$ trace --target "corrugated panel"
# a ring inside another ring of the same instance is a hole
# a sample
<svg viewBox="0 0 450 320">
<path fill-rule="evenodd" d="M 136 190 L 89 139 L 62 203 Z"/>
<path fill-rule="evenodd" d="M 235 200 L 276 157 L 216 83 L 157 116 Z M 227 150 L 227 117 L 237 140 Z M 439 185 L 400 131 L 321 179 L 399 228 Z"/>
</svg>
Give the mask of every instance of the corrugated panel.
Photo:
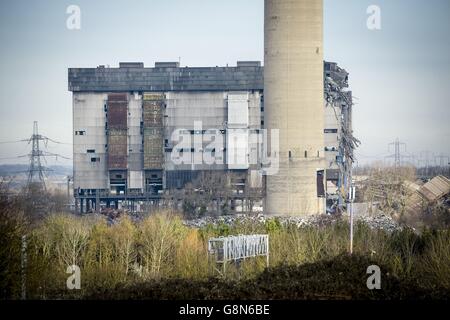
<svg viewBox="0 0 450 320">
<path fill-rule="evenodd" d="M 107 100 L 107 111 L 108 134 L 108 169 L 127 169 L 127 134 L 128 102 L 128 93 L 109 93 Z"/>
<path fill-rule="evenodd" d="M 144 127 L 162 127 L 163 125 L 163 108 L 164 102 L 162 101 L 143 101 L 143 117 Z"/>
<path fill-rule="evenodd" d="M 125 129 L 119 130 L 121 129 L 110 129 L 108 133 L 108 169 L 127 169 L 127 130 Z"/>
<path fill-rule="evenodd" d="M 144 93 L 143 95 L 143 99 L 144 101 L 155 100 L 164 100 L 165 98 L 164 93 Z"/>
<path fill-rule="evenodd" d="M 163 144 L 164 138 L 163 127 L 163 123 L 165 96 L 161 93 L 143 93 L 143 112 L 144 134 L 144 169 L 163 169 L 164 153 Z"/>
<path fill-rule="evenodd" d="M 126 102 L 108 101 L 108 112 L 107 114 L 108 128 L 115 128 L 126 129 L 127 127 L 127 104 Z"/>
<path fill-rule="evenodd" d="M 420 193 L 429 201 L 434 201 L 442 197 L 450 192 L 450 180 L 443 176 L 437 176 L 422 186 L 419 190 Z"/>
<path fill-rule="evenodd" d="M 263 90 L 264 85 L 263 80 L 263 67 L 249 67 L 245 68 L 237 67 L 213 67 L 209 68 L 179 68 L 175 77 L 172 70 L 163 68 L 70 68 L 68 74 L 69 86 L 69 90 L 74 91 L 98 91 L 102 92 L 109 91 L 150 91 L 154 92 L 169 91 L 202 91 L 209 90 L 216 91 Z"/>
<path fill-rule="evenodd" d="M 149 129 L 145 128 L 144 131 L 144 169 L 162 169 L 163 167 L 164 156 L 163 149 L 163 128 L 157 128 Z"/>
<path fill-rule="evenodd" d="M 108 102 L 113 101 L 122 101 L 127 102 L 128 98 L 127 93 L 109 93 L 108 96 Z"/>
<path fill-rule="evenodd" d="M 116 169 L 126 169 L 127 167 L 127 157 L 122 155 L 112 155 L 108 154 L 108 168 L 109 170 Z"/>
</svg>

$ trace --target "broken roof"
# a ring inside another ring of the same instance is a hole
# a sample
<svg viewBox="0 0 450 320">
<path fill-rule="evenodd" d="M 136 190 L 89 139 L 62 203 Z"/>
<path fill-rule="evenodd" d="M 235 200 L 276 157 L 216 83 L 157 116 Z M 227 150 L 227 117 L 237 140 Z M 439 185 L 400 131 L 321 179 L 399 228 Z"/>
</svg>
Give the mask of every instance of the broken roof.
<svg viewBox="0 0 450 320">
<path fill-rule="evenodd" d="M 428 182 L 423 185 L 418 191 L 424 198 L 431 202 L 435 201 L 441 198 L 450 192 L 450 180 L 441 175 L 435 177 Z"/>
</svg>

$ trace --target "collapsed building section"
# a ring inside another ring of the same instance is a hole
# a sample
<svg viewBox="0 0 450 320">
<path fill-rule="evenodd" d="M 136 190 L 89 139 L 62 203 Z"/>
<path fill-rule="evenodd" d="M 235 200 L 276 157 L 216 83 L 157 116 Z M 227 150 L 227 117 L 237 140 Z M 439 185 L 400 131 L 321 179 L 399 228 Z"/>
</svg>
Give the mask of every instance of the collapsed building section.
<svg viewBox="0 0 450 320">
<path fill-rule="evenodd" d="M 327 211 L 333 213 L 341 209 L 345 204 L 352 181 L 352 166 L 354 159 L 354 149 L 359 145 L 359 141 L 353 136 L 352 123 L 352 92 L 348 90 L 348 73 L 343 69 L 338 67 L 336 63 L 325 63 L 324 70 L 324 85 L 325 125 L 324 132 L 325 140 L 326 170 L 327 192 Z"/>
<path fill-rule="evenodd" d="M 157 205 L 169 190 L 183 189 L 187 184 L 208 172 L 233 173 L 233 198 L 239 203 L 251 193 L 254 201 L 262 204 L 265 186 L 265 178 L 261 173 L 261 164 L 253 158 L 262 150 L 258 134 L 267 127 L 264 92 L 264 69 L 258 61 L 239 61 L 236 66 L 192 68 L 170 62 L 156 63 L 154 68 L 144 68 L 143 63 L 120 63 L 119 68 L 69 68 L 69 90 L 73 92 L 74 168 L 74 192 L 78 211 L 99 210 L 104 207 L 127 208 L 134 211 L 145 210 L 147 204 Z M 323 107 L 325 128 L 321 151 L 327 159 L 327 164 L 313 169 L 319 169 L 312 185 L 315 192 L 327 195 L 330 209 L 339 205 L 339 195 L 345 195 L 351 178 L 351 166 L 354 141 L 351 132 L 351 91 L 346 91 L 348 74 L 334 63 L 325 62 L 324 67 L 325 96 Z M 207 154 L 214 155 L 214 161 L 209 161 Z M 325 179 L 328 184 L 321 184 Z"/>
</svg>

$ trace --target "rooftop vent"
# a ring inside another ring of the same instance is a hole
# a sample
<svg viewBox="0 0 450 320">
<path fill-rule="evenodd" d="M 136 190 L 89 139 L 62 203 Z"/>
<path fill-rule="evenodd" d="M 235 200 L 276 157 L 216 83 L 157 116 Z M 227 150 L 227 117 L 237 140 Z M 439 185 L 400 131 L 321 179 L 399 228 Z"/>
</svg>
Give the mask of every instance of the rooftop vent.
<svg viewBox="0 0 450 320">
<path fill-rule="evenodd" d="M 261 62 L 259 61 L 237 61 L 237 67 L 259 67 L 261 66 Z"/>
<path fill-rule="evenodd" d="M 142 62 L 120 62 L 119 64 L 119 68 L 144 68 L 144 63 Z"/>
<path fill-rule="evenodd" d="M 179 62 L 155 62 L 155 68 L 179 68 Z"/>
</svg>

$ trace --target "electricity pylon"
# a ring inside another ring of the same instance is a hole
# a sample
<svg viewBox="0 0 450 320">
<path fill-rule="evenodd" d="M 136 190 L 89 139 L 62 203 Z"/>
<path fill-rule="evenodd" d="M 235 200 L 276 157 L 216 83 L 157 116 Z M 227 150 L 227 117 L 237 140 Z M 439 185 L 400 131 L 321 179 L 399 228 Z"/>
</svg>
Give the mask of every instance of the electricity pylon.
<svg viewBox="0 0 450 320">
<path fill-rule="evenodd" d="M 32 150 L 30 154 L 30 164 L 28 172 L 28 179 L 27 188 L 29 192 L 31 187 L 36 185 L 39 190 L 46 191 L 45 179 L 44 172 L 46 170 L 42 165 L 41 159 L 44 155 L 39 146 L 39 142 L 43 140 L 46 144 L 47 138 L 43 136 L 38 133 L 38 125 L 37 121 L 34 121 L 33 128 L 33 133 L 29 140 L 32 145 Z"/>
<path fill-rule="evenodd" d="M 394 145 L 394 154 L 388 156 L 385 158 L 394 158 L 394 163 L 396 168 L 400 167 L 401 165 L 401 160 L 404 156 L 402 155 L 400 150 L 402 146 L 404 147 L 404 151 L 406 151 L 406 143 L 400 142 L 398 138 L 394 141 L 395 142 L 389 143 L 389 147 L 392 145 Z"/>
</svg>

